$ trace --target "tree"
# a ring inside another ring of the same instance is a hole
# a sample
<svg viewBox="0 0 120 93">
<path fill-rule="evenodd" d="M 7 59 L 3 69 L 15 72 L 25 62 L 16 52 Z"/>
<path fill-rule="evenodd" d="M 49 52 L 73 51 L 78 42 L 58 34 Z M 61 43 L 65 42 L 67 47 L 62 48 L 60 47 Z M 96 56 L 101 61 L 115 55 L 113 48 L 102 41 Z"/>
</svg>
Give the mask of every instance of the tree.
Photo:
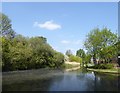
<svg viewBox="0 0 120 93">
<path fill-rule="evenodd" d="M 47 43 L 47 38 L 41 36 L 29 38 L 23 36 L 18 34 L 16 35 L 12 28 L 11 22 L 9 18 L 6 15 L 2 14 L 1 14 L 3 18 L 1 18 L 0 25 L 3 28 L 0 31 L 1 31 L 0 44 L 2 46 L 0 51 L 2 60 L 2 71 L 8 71 L 19 70 L 34 69 L 50 67 L 51 68 L 57 68 L 61 67 L 64 63 L 64 56 L 63 54 L 56 51 Z"/>
<path fill-rule="evenodd" d="M 33 55 L 32 56 L 32 51 L 31 47 L 30 47 L 27 39 L 21 35 L 17 35 L 12 41 L 12 45 L 10 46 L 10 50 L 11 60 L 13 67 L 12 69 L 15 70 L 24 70 L 30 68 L 28 67 L 30 64 L 30 62 Z"/>
<path fill-rule="evenodd" d="M 118 41 L 115 45 L 115 47 L 117 47 L 118 54 L 117 58 L 118 57 L 120 56 L 120 35 L 118 38 Z M 120 67 L 120 58 L 118 58 L 118 63 Z"/>
<path fill-rule="evenodd" d="M 6 39 L 10 39 L 14 38 L 16 33 L 13 31 L 11 21 L 5 14 L 0 13 L 0 29 L 1 27 L 0 32 L 1 36 L 8 38 Z"/>
<path fill-rule="evenodd" d="M 76 56 L 83 58 L 82 59 L 82 64 L 84 67 L 85 60 L 86 54 L 85 56 L 85 51 L 83 49 L 79 49 L 78 51 L 77 49 Z"/>
<path fill-rule="evenodd" d="M 2 49 L 2 67 L 3 71 L 7 71 L 11 70 L 12 66 L 11 68 L 11 59 L 10 61 L 11 57 L 10 52 L 10 47 L 9 47 L 11 44 L 10 40 L 7 39 L 3 37 L 1 37 Z"/>
<path fill-rule="evenodd" d="M 69 59 L 71 63 L 72 62 L 74 61 L 77 62 L 82 63 L 82 58 L 78 57 L 79 56 L 70 55 Z"/>
<path fill-rule="evenodd" d="M 72 51 L 71 50 L 67 50 L 65 54 L 68 56 L 72 55 Z"/>
<path fill-rule="evenodd" d="M 87 49 L 90 54 L 92 54 L 93 60 L 95 65 L 96 63 L 96 58 L 100 58 L 101 59 L 107 60 L 109 58 L 106 56 L 110 55 L 108 54 L 108 50 L 111 51 L 109 50 L 111 49 L 115 51 L 116 52 L 115 46 L 114 48 L 113 46 L 117 41 L 117 35 L 111 32 L 109 29 L 105 28 L 104 28 L 101 30 L 97 28 L 95 29 L 93 29 L 87 36 L 87 38 L 84 44 L 86 49 Z M 110 54 L 112 58 L 115 54 L 116 53 L 111 53 L 110 51 Z M 104 51 L 105 50 L 107 51 Z"/>
<path fill-rule="evenodd" d="M 102 42 L 101 43 L 101 47 L 98 54 L 99 58 L 104 60 L 105 64 L 106 63 L 110 62 L 111 59 L 115 57 L 117 57 L 117 51 L 118 53 L 117 48 L 115 45 L 117 43 L 118 39 L 117 35 L 113 33 L 109 30 L 107 28 L 103 28 L 105 29 L 102 29 L 101 34 L 101 38 Z"/>
<path fill-rule="evenodd" d="M 64 64 L 64 55 L 62 53 L 59 52 L 55 52 L 54 56 L 53 56 L 53 60 L 52 61 L 53 61 L 52 64 L 49 64 L 52 65 L 53 67 L 60 68 L 60 66 L 62 66 L 62 64 Z M 54 63 L 53 63 L 54 62 Z M 53 65 L 54 65 L 54 66 Z"/>
<path fill-rule="evenodd" d="M 88 53 L 92 54 L 94 62 L 95 65 L 96 63 L 96 58 L 97 50 L 101 41 L 100 37 L 99 39 L 100 34 L 100 30 L 97 28 L 95 29 L 93 29 L 87 36 L 87 38 L 84 44 L 86 49 L 87 51 L 88 49 Z"/>
<path fill-rule="evenodd" d="M 83 49 L 79 49 L 78 51 L 77 49 L 76 56 L 78 56 L 84 59 L 85 57 L 85 51 Z"/>
<path fill-rule="evenodd" d="M 87 53 L 86 54 L 84 61 L 85 59 L 85 64 L 87 67 L 87 64 L 91 62 L 91 55 Z"/>
</svg>

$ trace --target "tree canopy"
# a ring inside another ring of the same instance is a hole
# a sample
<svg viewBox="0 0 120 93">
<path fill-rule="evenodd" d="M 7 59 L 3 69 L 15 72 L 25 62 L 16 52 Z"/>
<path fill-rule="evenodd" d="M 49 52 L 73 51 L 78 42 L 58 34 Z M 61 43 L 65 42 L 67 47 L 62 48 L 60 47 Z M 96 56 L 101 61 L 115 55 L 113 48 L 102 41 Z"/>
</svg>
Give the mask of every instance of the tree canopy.
<svg viewBox="0 0 120 93">
<path fill-rule="evenodd" d="M 67 50 L 65 54 L 68 56 L 72 55 L 72 51 L 70 50 L 71 49 Z"/>
<path fill-rule="evenodd" d="M 87 35 L 87 38 L 84 44 L 86 49 L 86 51 L 87 49 L 89 53 L 92 54 L 93 60 L 96 65 L 96 58 L 99 59 L 100 59 L 105 62 L 109 62 L 111 58 L 115 57 L 116 54 L 117 56 L 117 49 L 115 45 L 118 39 L 117 35 L 111 32 L 112 31 L 106 28 L 101 29 L 101 30 L 98 28 L 94 29 Z"/>
<path fill-rule="evenodd" d="M 78 51 L 77 49 L 76 56 L 82 57 L 80 58 L 85 58 L 85 51 L 83 49 L 79 49 Z"/>
<path fill-rule="evenodd" d="M 8 18 L 9 17 L 4 14 L 0 13 L 0 29 L 1 27 L 0 32 L 1 36 L 3 36 L 10 39 L 14 38 L 16 33 L 14 31 L 12 28 L 11 20 Z"/>
<path fill-rule="evenodd" d="M 6 15 L 2 14 L 1 13 L 2 17 L 2 21 L 0 21 L 0 26 L 2 26 L 1 34 L 2 34 L 0 38 L 0 44 L 2 44 L 2 51 L 1 49 L 2 55 L 2 70 L 5 71 L 19 70 L 34 69 L 50 67 L 51 68 L 57 68 L 62 67 L 62 66 L 64 62 L 64 55 L 61 53 L 54 50 L 47 42 L 47 38 L 46 38 L 42 36 L 30 37 L 32 38 L 22 36 L 22 35 L 17 34 L 13 31 L 11 22 L 9 18 Z"/>
</svg>

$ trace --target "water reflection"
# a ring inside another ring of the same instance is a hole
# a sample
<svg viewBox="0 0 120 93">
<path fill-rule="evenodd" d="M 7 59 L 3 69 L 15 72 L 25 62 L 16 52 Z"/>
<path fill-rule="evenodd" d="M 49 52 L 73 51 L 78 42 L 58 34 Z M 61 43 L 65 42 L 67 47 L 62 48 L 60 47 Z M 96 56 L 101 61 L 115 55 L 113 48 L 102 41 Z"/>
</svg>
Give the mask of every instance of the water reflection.
<svg viewBox="0 0 120 93">
<path fill-rule="evenodd" d="M 119 77 L 108 74 L 105 74 L 93 72 L 88 72 L 84 70 L 85 71 L 81 70 L 77 70 L 79 71 L 66 72 L 62 73 L 57 73 L 51 74 L 51 77 L 39 79 L 33 80 L 27 80 L 17 83 L 18 82 L 11 84 L 6 84 L 6 83 L 4 84 L 5 80 L 3 83 L 3 91 L 11 90 L 13 91 L 17 90 L 17 91 L 21 90 L 22 91 L 29 91 L 27 90 L 32 91 L 118 91 L 118 89 L 120 82 Z"/>
</svg>

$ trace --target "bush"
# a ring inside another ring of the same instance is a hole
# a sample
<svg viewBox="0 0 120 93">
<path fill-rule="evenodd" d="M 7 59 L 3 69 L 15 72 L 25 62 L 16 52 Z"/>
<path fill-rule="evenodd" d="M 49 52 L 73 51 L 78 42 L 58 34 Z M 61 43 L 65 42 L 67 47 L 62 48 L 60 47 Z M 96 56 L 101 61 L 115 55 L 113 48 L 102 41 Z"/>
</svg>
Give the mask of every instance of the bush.
<svg viewBox="0 0 120 93">
<path fill-rule="evenodd" d="M 77 56 L 71 55 L 69 58 L 69 59 L 72 63 L 73 61 L 78 62 L 82 62 L 82 58 L 81 58 Z"/>
<path fill-rule="evenodd" d="M 77 67 L 79 66 L 69 64 L 65 64 L 64 67 L 66 69 L 75 68 L 73 67 Z"/>
<path fill-rule="evenodd" d="M 13 40 L 8 40 L 2 37 L 2 38 L 0 38 L 1 39 L 2 39 L 2 52 L 1 50 L 2 54 L 2 71 L 10 71 L 19 70 L 36 69 L 49 67 L 52 68 L 58 68 L 62 67 L 62 66 L 64 63 L 64 55 L 61 53 L 54 50 L 46 41 L 48 39 L 46 39 L 42 37 L 34 37 L 33 39 L 33 37 L 29 39 L 28 37 L 28 39 L 21 36 L 20 38 L 20 36 L 18 37 L 13 38 Z"/>
<path fill-rule="evenodd" d="M 95 64 L 97 65 L 91 66 L 88 68 L 99 69 L 111 69 L 115 66 L 112 64 Z"/>
</svg>

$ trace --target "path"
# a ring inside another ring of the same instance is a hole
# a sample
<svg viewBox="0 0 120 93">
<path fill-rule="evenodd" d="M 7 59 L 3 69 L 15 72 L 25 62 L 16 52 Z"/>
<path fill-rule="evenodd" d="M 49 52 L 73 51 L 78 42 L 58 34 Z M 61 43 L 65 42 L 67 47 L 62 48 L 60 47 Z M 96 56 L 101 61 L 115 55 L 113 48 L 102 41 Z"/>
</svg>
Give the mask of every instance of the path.
<svg viewBox="0 0 120 93">
<path fill-rule="evenodd" d="M 71 71 L 75 70 L 80 69 L 80 63 L 76 62 L 70 62 L 66 61 L 65 64 L 69 64 L 75 66 L 75 65 L 77 66 L 69 69 L 64 70 L 66 71 Z"/>
</svg>

